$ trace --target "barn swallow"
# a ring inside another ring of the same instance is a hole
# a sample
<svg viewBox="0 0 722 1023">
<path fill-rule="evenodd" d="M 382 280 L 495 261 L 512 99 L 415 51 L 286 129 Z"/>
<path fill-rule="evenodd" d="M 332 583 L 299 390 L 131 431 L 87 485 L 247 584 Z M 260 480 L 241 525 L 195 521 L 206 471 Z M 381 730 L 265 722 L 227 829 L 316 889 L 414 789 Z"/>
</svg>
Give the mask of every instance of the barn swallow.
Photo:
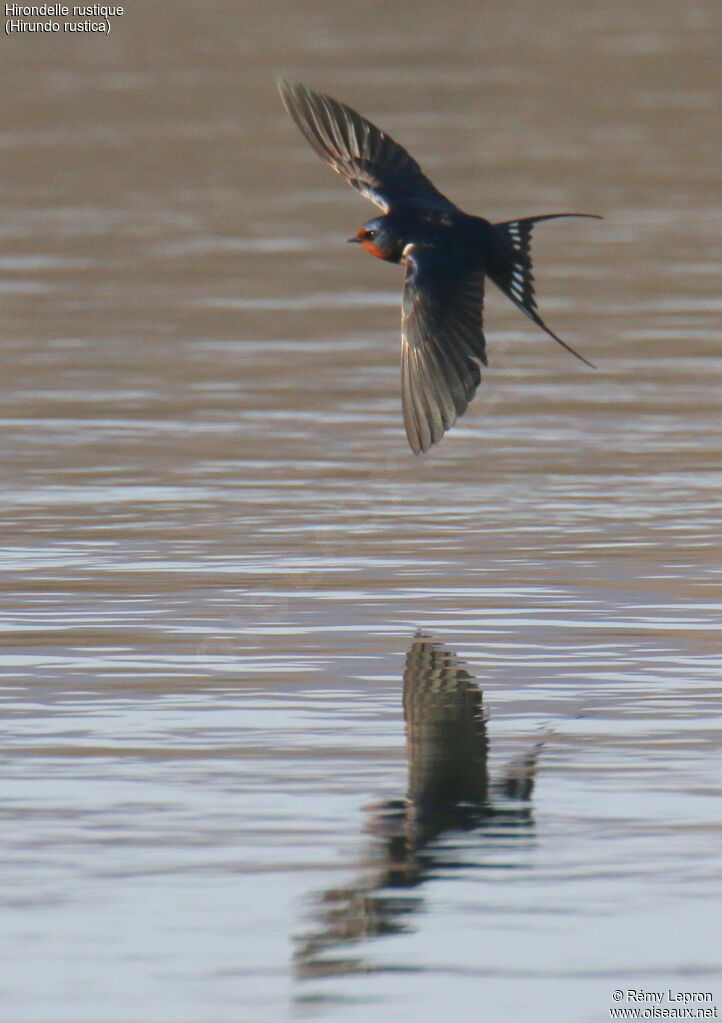
<svg viewBox="0 0 722 1023">
<path fill-rule="evenodd" d="M 496 223 L 465 213 L 437 190 L 407 151 L 392 138 L 350 108 L 303 85 L 279 80 L 278 86 L 285 108 L 318 156 L 357 191 L 381 209 L 383 215 L 368 221 L 351 240 L 375 257 L 405 266 L 406 272 L 402 301 L 401 362 L 403 416 L 408 441 L 415 455 L 428 451 L 466 410 L 481 381 L 480 364 L 487 365 L 483 321 L 484 282 L 486 276 L 537 325 L 586 365 L 594 366 L 548 328 L 537 311 L 530 247 L 533 227 L 537 222 L 564 217 L 597 217 L 591 214 L 560 213 Z"/>
</svg>

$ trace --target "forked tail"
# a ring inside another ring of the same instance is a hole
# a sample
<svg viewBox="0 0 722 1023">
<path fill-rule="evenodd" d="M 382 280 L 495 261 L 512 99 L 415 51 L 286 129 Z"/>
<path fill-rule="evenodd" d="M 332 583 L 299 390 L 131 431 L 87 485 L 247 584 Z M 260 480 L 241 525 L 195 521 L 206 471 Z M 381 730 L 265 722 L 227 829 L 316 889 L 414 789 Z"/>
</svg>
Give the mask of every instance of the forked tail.
<svg viewBox="0 0 722 1023">
<path fill-rule="evenodd" d="M 527 218 L 494 224 L 494 228 L 501 236 L 501 245 L 490 257 L 486 273 L 503 293 L 535 323 L 569 352 L 591 368 L 597 367 L 559 337 L 544 323 L 537 310 L 531 252 L 531 238 L 534 225 L 542 221 L 566 217 L 603 218 L 590 214 L 562 213 Z"/>
</svg>

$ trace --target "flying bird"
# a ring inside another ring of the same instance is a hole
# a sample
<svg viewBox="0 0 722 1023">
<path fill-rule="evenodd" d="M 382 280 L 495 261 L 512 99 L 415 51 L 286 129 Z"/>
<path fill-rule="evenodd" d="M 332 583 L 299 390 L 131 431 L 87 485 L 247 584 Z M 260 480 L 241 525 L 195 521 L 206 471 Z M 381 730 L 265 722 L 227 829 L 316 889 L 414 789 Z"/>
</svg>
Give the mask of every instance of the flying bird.
<svg viewBox="0 0 722 1023">
<path fill-rule="evenodd" d="M 536 222 L 564 217 L 597 217 L 593 214 L 559 213 L 495 223 L 465 213 L 437 190 L 405 148 L 352 109 L 301 84 L 279 80 L 278 87 L 286 109 L 312 148 L 330 168 L 345 178 L 353 188 L 380 208 L 383 215 L 368 221 L 351 240 L 375 257 L 406 266 L 402 303 L 401 352 L 402 402 L 405 429 L 411 449 L 418 455 L 437 443 L 467 408 L 481 381 L 480 364 L 487 365 L 483 320 L 484 285 L 486 276 L 530 319 L 585 364 L 594 366 L 547 327 L 536 309 L 530 240 Z"/>
</svg>

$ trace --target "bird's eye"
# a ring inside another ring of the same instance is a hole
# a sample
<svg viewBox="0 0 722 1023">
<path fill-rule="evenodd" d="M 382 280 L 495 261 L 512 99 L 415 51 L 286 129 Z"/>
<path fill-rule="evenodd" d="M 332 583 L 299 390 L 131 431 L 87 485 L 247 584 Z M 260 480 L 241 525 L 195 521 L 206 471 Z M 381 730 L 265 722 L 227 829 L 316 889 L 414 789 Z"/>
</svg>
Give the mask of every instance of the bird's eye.
<svg viewBox="0 0 722 1023">
<path fill-rule="evenodd" d="M 370 229 L 366 231 L 365 236 L 367 240 L 372 240 L 376 237 L 378 232 L 374 229 Z"/>
</svg>

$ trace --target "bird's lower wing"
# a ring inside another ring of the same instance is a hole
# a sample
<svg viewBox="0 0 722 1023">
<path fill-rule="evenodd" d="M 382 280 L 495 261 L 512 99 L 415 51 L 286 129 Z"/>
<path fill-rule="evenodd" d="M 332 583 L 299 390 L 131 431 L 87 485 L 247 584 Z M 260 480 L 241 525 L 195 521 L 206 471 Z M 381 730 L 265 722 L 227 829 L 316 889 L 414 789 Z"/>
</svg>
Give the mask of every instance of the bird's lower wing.
<svg viewBox="0 0 722 1023">
<path fill-rule="evenodd" d="M 422 819 L 429 820 L 429 815 L 447 812 L 461 802 L 479 807 L 486 802 L 488 791 L 488 744 L 481 689 L 453 652 L 426 636 L 418 635 L 407 654 L 403 686 L 403 702 L 409 764 L 409 782 L 408 797 L 414 804 Z"/>
<path fill-rule="evenodd" d="M 420 203 L 440 209 L 452 210 L 457 208 L 438 191 L 403 147 L 352 109 L 327 96 L 316 93 L 306 86 L 280 80 L 278 84 L 280 95 L 288 112 L 312 148 L 329 167 L 347 179 L 351 186 L 386 212 L 397 202 Z"/>
<path fill-rule="evenodd" d="M 469 272 L 459 265 L 441 260 L 431 251 L 410 246 L 405 261 L 407 269 L 402 306 L 401 363 L 403 417 L 408 440 L 415 455 L 424 452 L 441 439 L 443 435 L 466 410 L 481 380 L 480 364 L 486 364 L 483 318 L 484 271 Z"/>
</svg>

